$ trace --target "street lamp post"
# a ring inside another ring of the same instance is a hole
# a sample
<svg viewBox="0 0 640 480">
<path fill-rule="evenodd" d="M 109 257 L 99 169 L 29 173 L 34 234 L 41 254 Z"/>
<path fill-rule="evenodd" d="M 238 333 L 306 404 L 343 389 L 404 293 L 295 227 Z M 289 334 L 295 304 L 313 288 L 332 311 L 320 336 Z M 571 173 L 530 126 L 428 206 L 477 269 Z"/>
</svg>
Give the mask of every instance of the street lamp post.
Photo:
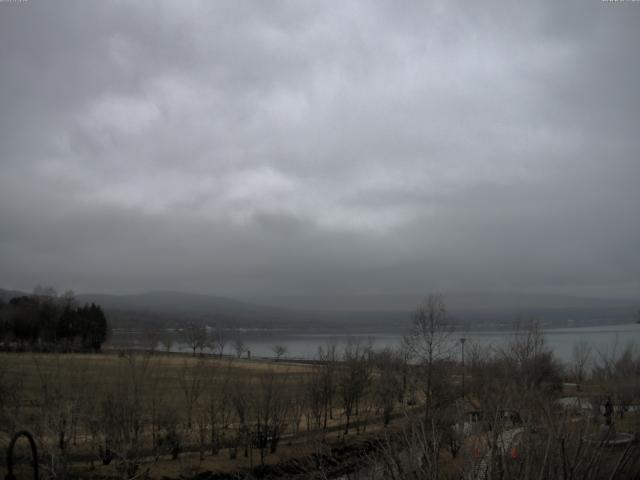
<svg viewBox="0 0 640 480">
<path fill-rule="evenodd" d="M 460 339 L 461 347 L 462 371 L 462 392 L 463 400 L 465 397 L 465 366 L 464 351 L 464 347 L 466 340 L 467 339 L 463 337 L 461 338 Z"/>
</svg>

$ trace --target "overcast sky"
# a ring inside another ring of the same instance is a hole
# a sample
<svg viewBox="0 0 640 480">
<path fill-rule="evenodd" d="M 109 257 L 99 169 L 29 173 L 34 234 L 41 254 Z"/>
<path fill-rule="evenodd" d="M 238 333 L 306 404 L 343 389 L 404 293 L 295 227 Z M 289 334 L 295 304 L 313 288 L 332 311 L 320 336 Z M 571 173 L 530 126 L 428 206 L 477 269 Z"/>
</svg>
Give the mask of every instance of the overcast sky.
<svg viewBox="0 0 640 480">
<path fill-rule="evenodd" d="M 0 3 L 0 287 L 30 289 L 39 282 L 64 289 L 121 293 L 171 289 L 247 298 L 257 295 L 419 293 L 431 291 L 516 291 L 640 297 L 640 2 L 609 3 L 597 0 L 512 2 L 236 1 L 30 1 Z"/>
</svg>

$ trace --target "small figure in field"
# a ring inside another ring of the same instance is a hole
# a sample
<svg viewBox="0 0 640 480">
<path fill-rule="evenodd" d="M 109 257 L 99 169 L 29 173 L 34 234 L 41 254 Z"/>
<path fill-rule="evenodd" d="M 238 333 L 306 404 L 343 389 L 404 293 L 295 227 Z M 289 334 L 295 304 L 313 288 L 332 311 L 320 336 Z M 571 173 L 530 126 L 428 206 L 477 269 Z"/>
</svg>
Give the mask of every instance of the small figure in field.
<svg viewBox="0 0 640 480">
<path fill-rule="evenodd" d="M 608 397 L 607 401 L 605 404 L 605 410 L 604 414 L 606 421 L 606 425 L 610 426 L 612 424 L 613 408 L 610 397 Z"/>
</svg>

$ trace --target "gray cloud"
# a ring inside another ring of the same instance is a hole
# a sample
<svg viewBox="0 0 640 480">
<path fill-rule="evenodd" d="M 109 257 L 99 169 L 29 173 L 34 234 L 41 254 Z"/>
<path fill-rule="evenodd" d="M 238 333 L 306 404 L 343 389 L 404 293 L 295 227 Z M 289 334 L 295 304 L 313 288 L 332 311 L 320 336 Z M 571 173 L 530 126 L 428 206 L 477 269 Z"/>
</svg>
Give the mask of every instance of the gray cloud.
<svg viewBox="0 0 640 480">
<path fill-rule="evenodd" d="M 640 288 L 640 188 L 640 139 L 640 65 L 638 61 L 640 7 L 637 3 L 577 2 L 481 2 L 417 2 L 400 7 L 392 2 L 135 2 L 30 2 L 0 4 L 0 263 L 5 287 L 29 288 L 39 281 L 77 289 L 121 292 L 168 288 L 229 295 L 414 293 L 429 290 L 514 290 L 626 296 L 637 296 Z"/>
</svg>

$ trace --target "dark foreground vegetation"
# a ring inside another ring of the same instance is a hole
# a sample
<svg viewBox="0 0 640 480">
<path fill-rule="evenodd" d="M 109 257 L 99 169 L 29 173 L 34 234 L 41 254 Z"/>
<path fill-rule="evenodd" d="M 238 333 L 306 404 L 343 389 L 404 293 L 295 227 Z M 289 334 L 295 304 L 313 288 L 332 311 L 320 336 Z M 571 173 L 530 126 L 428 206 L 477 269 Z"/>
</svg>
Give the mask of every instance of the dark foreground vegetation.
<svg viewBox="0 0 640 480">
<path fill-rule="evenodd" d="M 431 295 L 415 312 L 412 332 L 397 350 L 377 351 L 364 341 L 321 346 L 315 363 L 295 364 L 281 360 L 258 362 L 216 355 L 183 355 L 151 352 L 113 351 L 97 354 L 28 352 L 0 354 L 0 447 L 5 448 L 14 432 L 27 428 L 39 442 L 41 478 L 261 478 L 456 479 L 471 478 L 522 479 L 632 479 L 640 473 L 640 449 L 637 441 L 640 428 L 640 356 L 634 347 L 608 352 L 592 352 L 587 344 L 577 346 L 572 365 L 560 365 L 545 345 L 544 338 L 535 325 L 515 337 L 507 348 L 496 350 L 462 342 L 449 328 L 442 298 Z"/>
</svg>

